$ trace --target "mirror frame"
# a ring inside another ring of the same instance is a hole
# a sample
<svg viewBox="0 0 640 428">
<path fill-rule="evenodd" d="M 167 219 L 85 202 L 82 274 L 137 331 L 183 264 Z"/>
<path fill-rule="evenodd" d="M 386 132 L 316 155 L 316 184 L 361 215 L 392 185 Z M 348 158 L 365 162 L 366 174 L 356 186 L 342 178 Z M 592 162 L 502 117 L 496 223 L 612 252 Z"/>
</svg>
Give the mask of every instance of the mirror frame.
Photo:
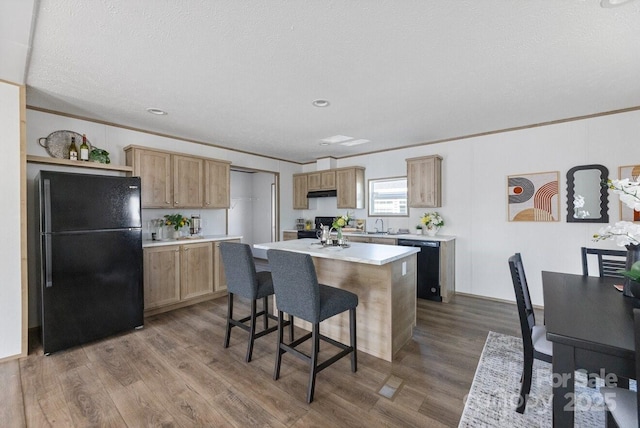
<svg viewBox="0 0 640 428">
<path fill-rule="evenodd" d="M 597 164 L 592 164 L 590 165 L 582 165 L 571 168 L 567 173 L 567 216 L 566 221 L 573 223 L 609 223 L 608 206 L 608 188 L 600 183 L 608 179 L 609 171 L 605 166 Z M 575 172 L 583 170 L 600 170 L 600 176 L 599 190 L 600 194 L 600 218 L 586 218 L 582 219 L 574 217 L 574 208 L 573 204 L 575 193 Z"/>
</svg>

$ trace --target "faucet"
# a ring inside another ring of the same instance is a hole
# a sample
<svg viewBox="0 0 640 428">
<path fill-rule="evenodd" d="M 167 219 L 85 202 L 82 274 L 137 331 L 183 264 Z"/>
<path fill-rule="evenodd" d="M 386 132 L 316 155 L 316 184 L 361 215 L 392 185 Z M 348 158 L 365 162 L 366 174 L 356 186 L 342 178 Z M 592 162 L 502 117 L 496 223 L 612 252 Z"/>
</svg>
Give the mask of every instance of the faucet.
<svg viewBox="0 0 640 428">
<path fill-rule="evenodd" d="M 378 232 L 378 228 L 377 227 L 378 221 L 381 222 L 381 228 L 380 232 L 383 233 L 384 233 L 384 223 L 382 218 L 378 218 L 374 224 L 374 229 L 375 227 L 376 232 Z"/>
</svg>

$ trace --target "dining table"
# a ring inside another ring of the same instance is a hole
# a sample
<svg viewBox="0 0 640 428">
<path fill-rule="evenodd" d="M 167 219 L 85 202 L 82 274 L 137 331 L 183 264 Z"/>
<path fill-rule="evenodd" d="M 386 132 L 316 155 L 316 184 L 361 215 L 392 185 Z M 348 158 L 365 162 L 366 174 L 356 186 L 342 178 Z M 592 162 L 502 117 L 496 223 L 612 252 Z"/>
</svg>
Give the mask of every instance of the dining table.
<svg viewBox="0 0 640 428">
<path fill-rule="evenodd" d="M 640 308 L 640 299 L 625 296 L 613 286 L 622 283 L 622 279 L 543 271 L 542 276 L 544 304 L 544 317 L 548 340 L 552 342 L 553 352 L 552 362 L 553 376 L 552 382 L 553 392 L 552 406 L 554 427 L 573 427 L 576 403 L 584 403 L 583 397 L 577 397 L 574 388 L 575 371 L 579 369 L 614 382 L 618 378 L 630 379 L 635 377 L 635 353 L 633 308 Z"/>
</svg>

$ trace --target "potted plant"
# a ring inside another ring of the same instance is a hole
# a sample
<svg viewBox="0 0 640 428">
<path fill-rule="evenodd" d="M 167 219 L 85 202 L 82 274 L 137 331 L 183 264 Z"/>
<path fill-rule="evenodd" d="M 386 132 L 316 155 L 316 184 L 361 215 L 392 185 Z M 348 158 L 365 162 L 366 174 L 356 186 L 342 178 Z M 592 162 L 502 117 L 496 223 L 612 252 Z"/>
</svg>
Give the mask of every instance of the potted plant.
<svg viewBox="0 0 640 428">
<path fill-rule="evenodd" d="M 174 238 L 178 238 L 180 235 L 180 228 L 190 225 L 190 220 L 178 213 L 179 214 L 164 215 L 165 222 L 163 223 L 167 226 L 170 226 L 174 228 Z"/>
<path fill-rule="evenodd" d="M 444 221 L 442 217 L 436 212 L 430 212 L 422 214 L 424 215 L 421 218 L 421 223 L 429 236 L 435 236 L 439 229 L 444 225 Z"/>
</svg>

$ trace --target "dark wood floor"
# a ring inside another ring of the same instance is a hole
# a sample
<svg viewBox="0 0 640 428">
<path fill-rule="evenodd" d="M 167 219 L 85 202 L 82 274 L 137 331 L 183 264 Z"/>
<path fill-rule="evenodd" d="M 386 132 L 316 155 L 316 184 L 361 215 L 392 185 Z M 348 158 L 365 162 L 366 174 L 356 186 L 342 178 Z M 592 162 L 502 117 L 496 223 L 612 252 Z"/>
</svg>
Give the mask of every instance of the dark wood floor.
<svg viewBox="0 0 640 428">
<path fill-rule="evenodd" d="M 147 318 L 144 329 L 124 334 L 45 357 L 37 344 L 26 358 L 0 364 L 0 421 L 7 427 L 78 426 L 178 426 L 367 427 L 405 427 L 457 426 L 487 334 L 490 330 L 520 336 L 515 305 L 457 295 L 449 304 L 418 300 L 417 325 L 413 337 L 391 363 L 360 353 L 357 374 L 350 373 L 349 359 L 343 359 L 319 374 L 313 404 L 306 405 L 307 367 L 301 360 L 285 354 L 280 380 L 272 380 L 276 336 L 269 335 L 257 340 L 252 363 L 244 363 L 247 333 L 234 329 L 229 350 L 222 347 L 227 300 L 223 298 Z M 392 400 L 377 393 L 384 383 L 401 383 Z"/>
</svg>

